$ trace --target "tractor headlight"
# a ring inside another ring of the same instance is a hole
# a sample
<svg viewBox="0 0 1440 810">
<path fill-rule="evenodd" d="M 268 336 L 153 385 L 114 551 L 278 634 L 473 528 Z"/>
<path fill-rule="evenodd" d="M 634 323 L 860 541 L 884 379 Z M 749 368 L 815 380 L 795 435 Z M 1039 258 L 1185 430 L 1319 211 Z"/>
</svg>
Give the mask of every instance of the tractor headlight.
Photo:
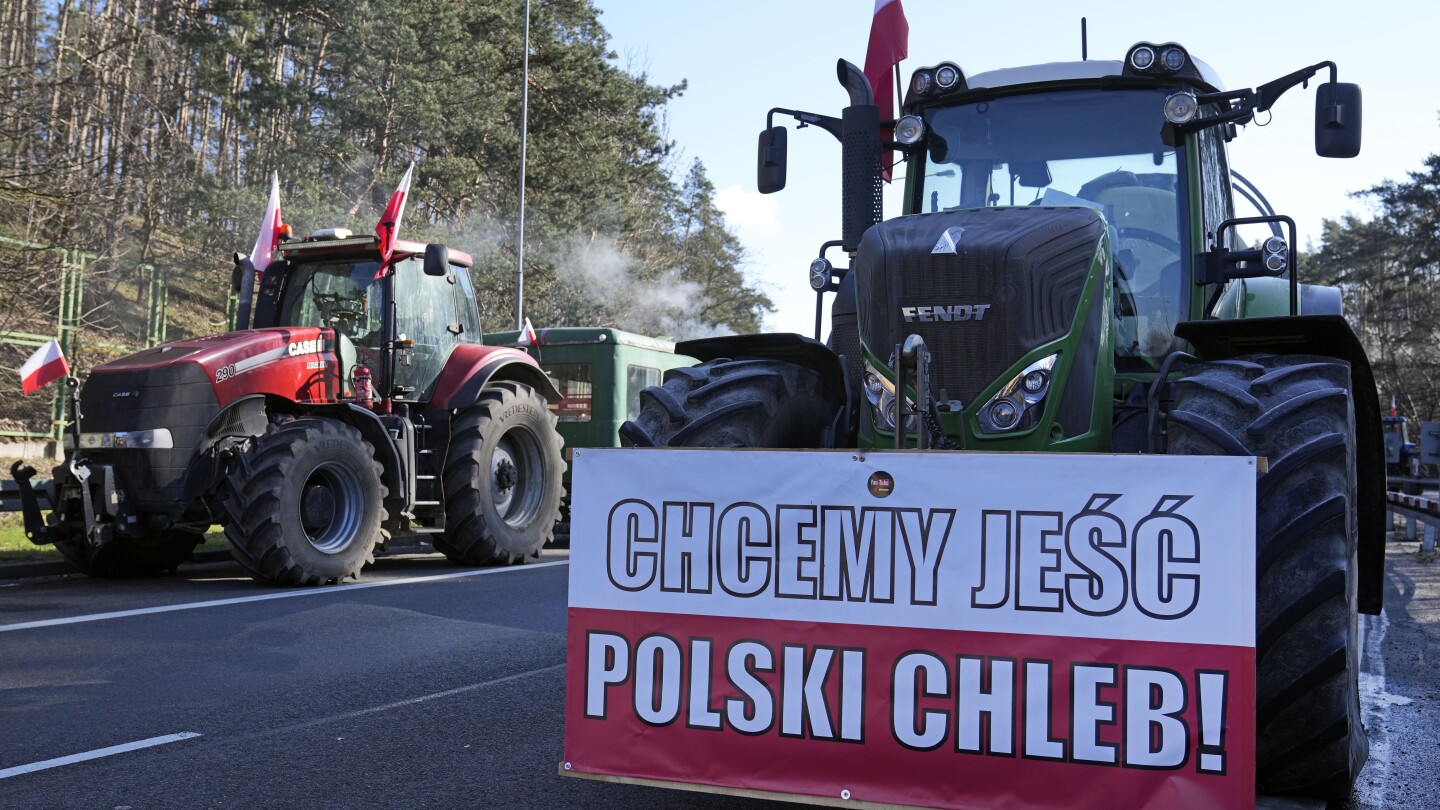
<svg viewBox="0 0 1440 810">
<path fill-rule="evenodd" d="M 814 291 L 820 292 L 826 289 L 832 279 L 832 265 L 826 258 L 820 257 L 812 261 L 809 268 L 809 284 Z"/>
<path fill-rule="evenodd" d="M 107 448 L 122 449 L 172 449 L 174 445 L 171 430 L 164 428 L 150 430 L 97 433 L 81 433 L 79 445 L 83 449 Z"/>
<path fill-rule="evenodd" d="M 1031 363 L 1009 381 L 979 409 L 977 416 L 982 432 L 996 433 L 1031 427 L 1037 422 L 1050 386 L 1054 367 L 1058 359 L 1058 352 Z"/>
<path fill-rule="evenodd" d="M 904 115 L 897 121 L 894 132 L 896 140 L 903 145 L 911 145 L 921 140 L 924 136 L 926 130 L 924 122 L 918 115 Z"/>
<path fill-rule="evenodd" d="M 912 82 L 912 91 L 918 95 L 924 95 L 930 91 L 934 82 L 932 73 L 928 70 L 920 70 L 913 75 Z"/>
<path fill-rule="evenodd" d="M 1043 369 L 1037 369 L 1026 374 L 1023 379 L 1022 384 L 1024 391 L 1028 394 L 1039 396 L 1044 393 L 1048 385 L 1049 374 L 1047 370 Z"/>
<path fill-rule="evenodd" d="M 867 361 L 864 366 L 865 393 L 875 415 L 876 426 L 883 430 L 894 431 L 896 424 L 897 399 L 893 382 L 877 370 Z M 905 420 L 905 427 L 907 431 L 914 429 L 916 419 L 912 412 Z M 914 403 L 906 397 L 905 402 L 907 410 L 914 411 Z"/>
<path fill-rule="evenodd" d="M 1276 275 L 1282 274 L 1288 267 L 1288 246 L 1284 239 L 1278 236 L 1271 236 L 1262 243 L 1263 263 L 1267 271 Z"/>
<path fill-rule="evenodd" d="M 958 67 L 952 64 L 942 64 L 935 72 L 935 82 L 941 90 L 948 90 L 954 88 L 961 78 L 961 73 Z"/>
<path fill-rule="evenodd" d="M 1164 101 L 1164 115 L 1167 121 L 1173 124 L 1183 124 L 1193 119 L 1198 111 L 1198 102 L 1194 93 L 1187 91 L 1182 91 L 1169 95 Z"/>
<path fill-rule="evenodd" d="M 1000 399 L 991 403 L 987 409 L 988 415 L 992 424 L 1002 430 L 1013 427 L 1020 417 L 1021 410 L 1015 403 L 1008 399 Z"/>
</svg>

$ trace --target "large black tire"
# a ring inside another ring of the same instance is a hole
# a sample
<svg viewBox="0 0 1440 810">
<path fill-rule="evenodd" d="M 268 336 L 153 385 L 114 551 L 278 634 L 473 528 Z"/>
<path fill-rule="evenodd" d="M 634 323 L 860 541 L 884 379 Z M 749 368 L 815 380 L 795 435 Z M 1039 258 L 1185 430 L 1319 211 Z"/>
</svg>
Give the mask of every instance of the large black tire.
<svg viewBox="0 0 1440 810">
<path fill-rule="evenodd" d="M 485 386 L 476 405 L 459 412 L 452 421 L 451 442 L 442 474 L 445 496 L 446 530 L 433 538 L 433 546 L 453 561 L 467 565 L 513 564 L 535 556 L 553 539 L 563 493 L 563 440 L 555 428 L 556 418 L 539 392 L 524 384 L 504 380 Z"/>
<path fill-rule="evenodd" d="M 1241 455 L 1266 457 L 1269 467 L 1257 483 L 1257 789 L 1264 794 L 1297 793 L 1332 799 L 1346 798 L 1369 753 L 1358 698 L 1356 448 L 1350 369 L 1347 363 L 1327 357 L 1255 355 L 1233 360 L 1197 364 L 1177 383 L 1176 400 L 1168 418 L 1169 454 Z"/>
<path fill-rule="evenodd" d="M 144 577 L 173 572 L 180 564 L 190 560 L 194 549 L 204 538 L 200 534 L 177 530 L 166 530 L 144 538 L 116 537 L 96 548 L 84 543 L 80 528 L 52 527 L 51 533 L 55 546 L 65 559 L 85 574 L 96 578 L 123 579 Z"/>
<path fill-rule="evenodd" d="M 641 409 L 636 419 L 624 423 L 618 432 L 623 446 L 647 447 L 822 448 L 825 432 L 835 417 L 835 407 L 825 396 L 819 372 L 785 361 L 748 358 L 720 359 L 693 366 L 668 370 L 664 384 L 645 388 L 640 392 Z"/>
<path fill-rule="evenodd" d="M 355 575 L 373 559 L 373 550 L 381 535 L 386 489 L 381 482 L 381 468 L 370 445 L 354 427 L 332 419 L 310 417 L 291 420 L 255 440 L 249 450 L 233 457 L 221 496 L 228 523 L 224 529 L 236 559 L 256 580 L 275 585 L 315 585 L 335 583 Z"/>
</svg>

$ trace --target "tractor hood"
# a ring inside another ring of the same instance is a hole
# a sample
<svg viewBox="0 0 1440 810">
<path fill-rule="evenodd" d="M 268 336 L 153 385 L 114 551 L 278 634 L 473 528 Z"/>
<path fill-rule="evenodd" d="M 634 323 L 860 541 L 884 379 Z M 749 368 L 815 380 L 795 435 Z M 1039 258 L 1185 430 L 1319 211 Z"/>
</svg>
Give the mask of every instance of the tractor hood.
<svg viewBox="0 0 1440 810">
<path fill-rule="evenodd" d="M 1080 207 L 1008 207 L 912 215 L 874 225 L 863 238 L 855 265 L 860 332 L 866 348 L 883 364 L 909 333 L 921 334 L 933 356 L 931 386 L 968 405 L 1030 351 L 1062 339 L 1070 332 L 1105 233 L 1105 221 L 1092 209 Z"/>
<path fill-rule="evenodd" d="M 305 403 L 334 402 L 340 395 L 340 370 L 336 352 L 336 335 L 333 329 L 313 327 L 291 327 L 240 331 L 179 341 L 144 350 L 96 367 L 86 385 L 87 389 L 104 378 L 114 383 L 116 374 L 142 387 L 152 377 L 156 379 L 171 376 L 176 366 L 189 366 L 186 376 L 200 375 L 212 385 L 221 407 L 241 397 L 256 394 L 267 394 Z"/>
</svg>

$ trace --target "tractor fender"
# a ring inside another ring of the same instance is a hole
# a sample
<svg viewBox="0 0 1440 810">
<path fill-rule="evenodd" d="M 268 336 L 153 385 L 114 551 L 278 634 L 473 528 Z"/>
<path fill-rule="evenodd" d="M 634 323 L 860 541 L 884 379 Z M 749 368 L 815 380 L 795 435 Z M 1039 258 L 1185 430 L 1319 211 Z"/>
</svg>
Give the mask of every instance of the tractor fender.
<svg viewBox="0 0 1440 810">
<path fill-rule="evenodd" d="M 467 407 L 478 401 L 481 390 L 492 380 L 510 380 L 523 383 L 535 389 L 550 402 L 558 402 L 564 398 L 533 357 L 525 352 L 514 348 L 473 344 L 461 344 L 453 350 L 436 382 L 434 392 L 429 401 L 428 408 L 450 410 Z"/>
<path fill-rule="evenodd" d="M 408 493 L 405 483 L 408 479 L 407 467 L 393 439 L 378 415 L 372 411 L 352 403 L 343 404 L 324 408 L 306 409 L 302 414 L 334 418 L 356 428 L 373 448 L 376 460 L 381 466 L 380 478 L 388 493 L 385 499 L 387 509 L 394 505 L 408 503 Z"/>
<path fill-rule="evenodd" d="M 342 403 L 318 407 L 307 407 L 288 400 L 263 394 L 255 394 L 237 400 L 224 408 L 206 428 L 199 451 L 192 462 L 186 489 L 186 502 L 213 488 L 219 476 L 218 460 L 212 448 L 225 437 L 262 436 L 269 428 L 272 414 L 283 413 L 295 416 L 314 416 L 335 419 L 355 427 L 373 448 L 376 460 L 382 466 L 381 481 L 388 488 L 387 506 L 391 500 L 405 497 L 405 469 L 395 443 L 378 415 L 353 403 Z"/>
<path fill-rule="evenodd" d="M 815 370 L 822 376 L 825 394 L 838 406 L 850 407 L 845 369 L 838 354 L 821 342 L 795 333 L 775 333 L 770 334 L 736 335 L 714 337 L 678 342 L 675 348 L 676 353 L 691 356 L 703 362 L 722 358 L 749 357 L 785 361 Z"/>
<path fill-rule="evenodd" d="M 1201 360 L 1219 360 L 1257 352 L 1285 354 L 1312 354 L 1344 360 L 1350 365 L 1356 433 L 1357 506 L 1359 526 L 1359 551 L 1358 603 L 1360 612 L 1378 614 L 1382 605 L 1384 581 L 1384 559 L 1387 524 L 1384 441 L 1379 400 L 1371 366 L 1357 336 L 1343 316 L 1330 314 L 1181 322 L 1176 328 L 1176 336 L 1190 343 Z"/>
</svg>

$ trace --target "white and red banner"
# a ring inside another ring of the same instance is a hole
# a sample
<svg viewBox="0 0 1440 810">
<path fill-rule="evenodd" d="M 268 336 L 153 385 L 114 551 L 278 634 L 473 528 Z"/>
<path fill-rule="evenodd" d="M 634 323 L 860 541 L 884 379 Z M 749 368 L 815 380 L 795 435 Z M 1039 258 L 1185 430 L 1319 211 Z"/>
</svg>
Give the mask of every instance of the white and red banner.
<svg viewBox="0 0 1440 810">
<path fill-rule="evenodd" d="M 49 383 L 68 376 L 70 371 L 62 350 L 57 340 L 52 339 L 47 343 L 41 346 L 26 360 L 19 370 L 24 395 L 28 396 Z"/>
<path fill-rule="evenodd" d="M 1254 458 L 1012 454 L 587 449 L 575 452 L 572 508 L 565 770 L 575 773 L 913 806 L 968 808 L 1251 807 L 1254 801 L 1254 526 Z"/>
</svg>

